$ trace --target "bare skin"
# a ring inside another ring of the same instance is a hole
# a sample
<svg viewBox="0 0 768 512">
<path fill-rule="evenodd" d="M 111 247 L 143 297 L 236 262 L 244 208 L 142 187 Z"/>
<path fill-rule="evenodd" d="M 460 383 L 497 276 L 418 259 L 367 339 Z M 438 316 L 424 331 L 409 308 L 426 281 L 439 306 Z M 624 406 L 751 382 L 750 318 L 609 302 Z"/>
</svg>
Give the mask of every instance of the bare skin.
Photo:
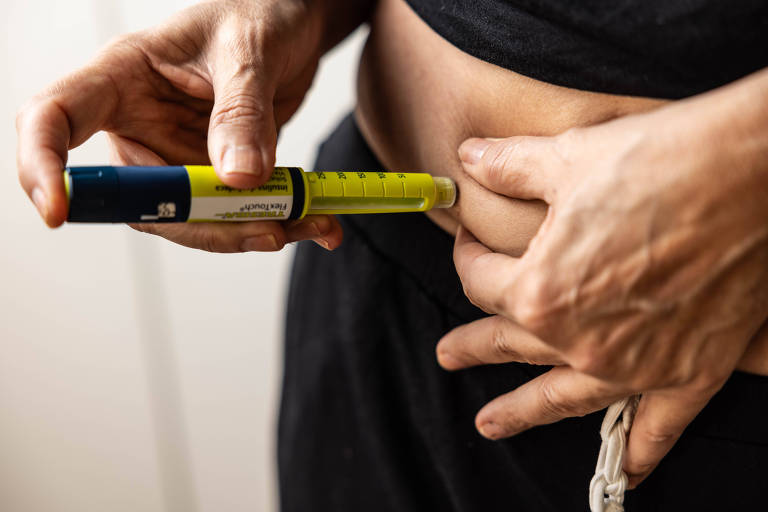
<svg viewBox="0 0 768 512">
<path fill-rule="evenodd" d="M 374 14 L 371 33 L 361 61 L 356 116 L 362 132 L 377 156 L 388 169 L 422 171 L 449 176 L 458 182 L 460 199 L 452 210 L 434 210 L 428 214 L 432 220 L 451 233 L 455 233 L 458 225 L 463 224 L 490 247 L 511 254 L 521 255 L 545 218 L 545 203 L 512 200 L 486 190 L 464 173 L 457 152 L 459 145 L 468 137 L 505 137 L 513 135 L 554 135 L 576 126 L 587 126 L 635 112 L 648 110 L 664 103 L 654 99 L 598 94 L 560 87 L 534 80 L 490 64 L 465 54 L 439 36 L 420 19 L 403 0 L 381 0 Z"/>
</svg>

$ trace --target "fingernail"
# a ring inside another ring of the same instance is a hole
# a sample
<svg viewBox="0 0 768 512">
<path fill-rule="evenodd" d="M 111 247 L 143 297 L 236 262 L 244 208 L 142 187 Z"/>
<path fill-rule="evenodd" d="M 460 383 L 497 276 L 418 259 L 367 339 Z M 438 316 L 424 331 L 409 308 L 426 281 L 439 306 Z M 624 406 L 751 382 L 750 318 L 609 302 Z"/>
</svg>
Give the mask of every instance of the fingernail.
<svg viewBox="0 0 768 512">
<path fill-rule="evenodd" d="M 243 241 L 240 248 L 242 252 L 261 251 L 276 251 L 280 249 L 275 236 L 271 234 L 265 234 L 248 238 Z"/>
<path fill-rule="evenodd" d="M 236 145 L 234 146 L 226 146 L 222 155 L 222 172 L 225 174 L 245 174 L 253 176 L 258 176 L 262 174 L 261 155 L 260 151 L 255 147 L 248 145 Z"/>
<path fill-rule="evenodd" d="M 449 353 L 445 352 L 438 352 L 437 356 L 440 366 L 447 370 L 451 370 L 461 368 L 462 366 L 461 362 L 455 357 Z"/>
<path fill-rule="evenodd" d="M 313 241 L 328 251 L 332 251 L 330 245 L 328 241 L 322 238 L 317 238 Z"/>
<path fill-rule="evenodd" d="M 488 148 L 491 144 L 490 140 L 476 138 L 474 139 L 469 139 L 462 144 L 459 149 L 459 156 L 463 162 L 472 165 L 479 162 Z"/>
<path fill-rule="evenodd" d="M 482 435 L 487 438 L 493 440 L 499 439 L 504 434 L 500 426 L 492 422 L 488 422 L 479 426 L 479 430 Z"/>
<path fill-rule="evenodd" d="M 32 200 L 39 212 L 39 213 L 44 220 L 46 220 L 48 211 L 46 197 L 43 191 L 39 188 L 35 188 L 31 194 Z"/>
</svg>

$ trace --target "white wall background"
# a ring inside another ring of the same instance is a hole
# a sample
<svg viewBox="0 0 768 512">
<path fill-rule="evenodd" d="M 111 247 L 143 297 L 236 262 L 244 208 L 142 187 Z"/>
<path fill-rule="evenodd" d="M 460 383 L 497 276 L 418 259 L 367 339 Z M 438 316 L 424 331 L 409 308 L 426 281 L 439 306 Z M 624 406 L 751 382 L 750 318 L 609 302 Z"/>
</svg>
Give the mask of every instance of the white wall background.
<svg viewBox="0 0 768 512">
<path fill-rule="evenodd" d="M 14 114 L 23 102 L 53 80 L 87 62 L 102 45 L 117 34 L 155 24 L 192 1 L 184 0 L 0 0 L 0 19 L 3 25 L 0 59 L 0 229 L 0 510 L 4 512 L 201 512 L 273 510 L 277 507 L 274 468 L 274 432 L 281 371 L 281 342 L 284 289 L 292 250 L 274 254 L 217 255 L 181 248 L 121 226 L 66 226 L 53 232 L 44 227 L 16 181 Z M 310 167 L 319 141 L 352 106 L 355 65 L 365 34 L 361 30 L 325 59 L 310 96 L 293 122 L 284 128 L 278 150 L 278 163 Z M 72 165 L 108 162 L 105 141 L 99 135 L 69 156 Z"/>
</svg>

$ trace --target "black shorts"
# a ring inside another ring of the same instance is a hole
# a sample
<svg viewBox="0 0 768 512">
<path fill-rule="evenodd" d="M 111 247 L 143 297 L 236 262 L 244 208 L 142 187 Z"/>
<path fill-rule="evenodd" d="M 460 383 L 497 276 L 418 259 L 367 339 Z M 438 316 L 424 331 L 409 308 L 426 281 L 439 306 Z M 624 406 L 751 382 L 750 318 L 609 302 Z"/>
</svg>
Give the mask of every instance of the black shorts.
<svg viewBox="0 0 768 512">
<path fill-rule="evenodd" d="M 452 373 L 440 369 L 435 358 L 435 344 L 449 329 L 485 316 L 465 299 L 452 262 L 452 238 L 419 213 L 339 217 L 346 235 L 342 246 L 331 254 L 310 242 L 298 244 L 291 283 L 287 315 L 284 381 L 279 423 L 278 455 L 282 510 L 286 512 L 457 511 L 579 511 L 588 509 L 588 488 L 598 454 L 602 412 L 532 429 L 513 438 L 495 442 L 483 439 L 474 429 L 474 415 L 487 402 L 547 370 L 517 363 L 476 368 Z M 693 423 L 654 473 L 637 489 L 626 493 L 627 512 L 662 510 L 734 510 L 741 505 L 765 510 L 768 464 L 768 378 L 736 373 Z M 320 148 L 316 170 L 383 170 L 349 116 Z"/>
</svg>

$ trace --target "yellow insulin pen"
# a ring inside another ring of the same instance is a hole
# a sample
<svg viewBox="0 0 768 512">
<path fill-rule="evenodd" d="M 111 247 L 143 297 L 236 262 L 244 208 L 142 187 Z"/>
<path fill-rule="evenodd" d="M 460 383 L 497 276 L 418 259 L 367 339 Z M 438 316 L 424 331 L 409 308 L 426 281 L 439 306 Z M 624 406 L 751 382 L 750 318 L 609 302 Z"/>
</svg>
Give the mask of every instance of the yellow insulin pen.
<svg viewBox="0 0 768 512">
<path fill-rule="evenodd" d="M 269 181 L 258 187 L 247 189 L 236 189 L 223 184 L 210 166 L 128 167 L 96 166 L 92 167 L 69 167 L 63 172 L 69 203 L 68 222 L 138 223 L 143 222 L 201 222 L 299 219 L 310 214 L 331 214 L 421 212 L 436 208 L 446 208 L 455 204 L 456 187 L 452 179 L 421 173 L 360 172 L 307 172 L 295 167 L 277 167 Z"/>
</svg>

